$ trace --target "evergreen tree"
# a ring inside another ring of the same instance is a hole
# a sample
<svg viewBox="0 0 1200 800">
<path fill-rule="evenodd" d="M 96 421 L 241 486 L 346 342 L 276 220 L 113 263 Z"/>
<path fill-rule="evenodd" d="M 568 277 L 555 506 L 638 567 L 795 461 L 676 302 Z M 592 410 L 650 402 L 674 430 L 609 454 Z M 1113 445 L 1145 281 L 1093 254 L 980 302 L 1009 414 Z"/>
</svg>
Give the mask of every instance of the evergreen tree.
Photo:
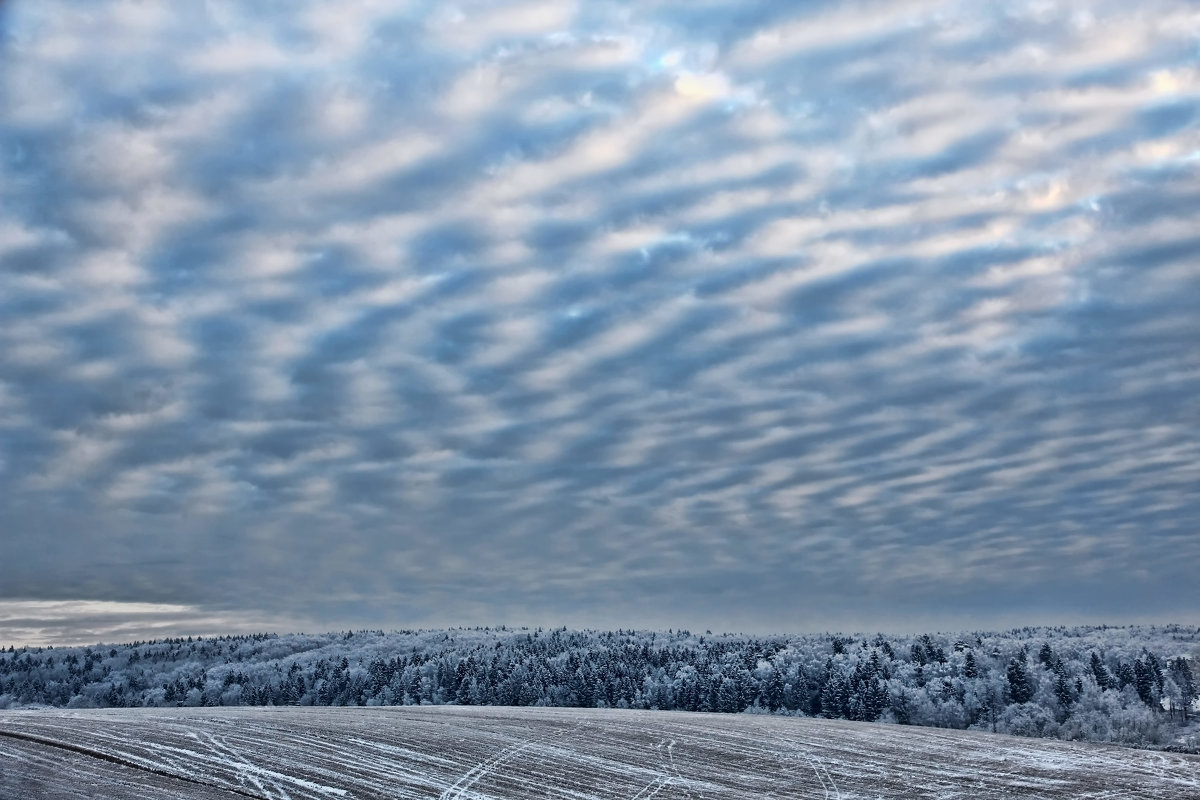
<svg viewBox="0 0 1200 800">
<path fill-rule="evenodd" d="M 1143 650 L 1146 662 L 1146 665 L 1150 672 L 1159 696 L 1163 695 L 1165 684 L 1165 675 L 1161 664 L 1157 657 L 1151 652 Z"/>
<path fill-rule="evenodd" d="M 763 705 L 773 712 L 784 706 L 784 685 L 778 670 L 772 667 L 761 692 L 763 700 Z"/>
<path fill-rule="evenodd" d="M 723 713 L 738 713 L 744 710 L 741 698 L 741 694 L 737 682 L 728 676 L 720 678 L 717 690 L 716 710 Z"/>
<path fill-rule="evenodd" d="M 1137 678 L 1134 669 L 1127 663 L 1123 662 L 1119 662 L 1116 668 L 1116 688 L 1123 688 L 1127 686 L 1136 684 Z"/>
<path fill-rule="evenodd" d="M 1098 687 L 1102 689 L 1114 688 L 1114 680 L 1106 667 L 1095 652 L 1092 652 L 1090 656 L 1090 665 L 1093 676 Z"/>
<path fill-rule="evenodd" d="M 1064 713 L 1069 715 L 1071 706 L 1075 699 L 1069 679 L 1065 671 L 1059 671 L 1056 676 L 1055 687 L 1055 695 Z"/>
<path fill-rule="evenodd" d="M 863 705 L 864 711 L 863 719 L 867 721 L 876 721 L 890 704 L 890 694 L 886 683 L 873 676 L 866 686 Z"/>
<path fill-rule="evenodd" d="M 1047 668 L 1052 668 L 1054 661 L 1054 653 L 1048 642 L 1043 644 L 1038 653 L 1038 661 Z"/>
<path fill-rule="evenodd" d="M 820 693 L 820 714 L 825 717 L 831 719 L 844 717 L 845 713 L 846 690 L 845 683 L 841 676 L 837 674 L 831 674 L 825 681 Z"/>
<path fill-rule="evenodd" d="M 1028 702 L 1033 698 L 1036 689 L 1024 663 L 1021 659 L 1012 659 L 1006 669 L 1009 693 L 1014 703 L 1020 704 Z"/>
<path fill-rule="evenodd" d="M 978 678 L 979 674 L 978 667 L 975 655 L 973 651 L 968 650 L 966 654 L 964 666 L 964 676 L 970 679 Z"/>
<path fill-rule="evenodd" d="M 1134 684 L 1139 698 L 1148 706 L 1157 711 L 1160 707 L 1155 696 L 1155 685 L 1154 674 L 1149 665 L 1139 659 L 1134 662 L 1133 669 L 1135 679 Z"/>
<path fill-rule="evenodd" d="M 1186 723 L 1192 703 L 1200 696 L 1194 676 L 1187 659 L 1181 656 L 1170 663 L 1172 676 L 1179 689 L 1184 722 Z"/>
</svg>

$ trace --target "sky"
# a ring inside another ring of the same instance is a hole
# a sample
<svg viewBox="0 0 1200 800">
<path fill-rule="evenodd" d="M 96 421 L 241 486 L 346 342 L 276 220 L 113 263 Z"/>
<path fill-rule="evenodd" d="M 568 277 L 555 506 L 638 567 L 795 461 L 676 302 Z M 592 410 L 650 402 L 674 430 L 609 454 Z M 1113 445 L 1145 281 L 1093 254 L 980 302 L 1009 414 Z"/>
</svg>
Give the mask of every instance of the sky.
<svg viewBox="0 0 1200 800">
<path fill-rule="evenodd" d="M 1200 9 L 1192 2 L 654 0 L 236 2 L 14 0 L 0 5 L 0 643 L 65 643 L 179 634 L 509 624 L 742 631 L 945 630 L 1050 623 L 1196 622 L 1200 605 Z"/>
</svg>

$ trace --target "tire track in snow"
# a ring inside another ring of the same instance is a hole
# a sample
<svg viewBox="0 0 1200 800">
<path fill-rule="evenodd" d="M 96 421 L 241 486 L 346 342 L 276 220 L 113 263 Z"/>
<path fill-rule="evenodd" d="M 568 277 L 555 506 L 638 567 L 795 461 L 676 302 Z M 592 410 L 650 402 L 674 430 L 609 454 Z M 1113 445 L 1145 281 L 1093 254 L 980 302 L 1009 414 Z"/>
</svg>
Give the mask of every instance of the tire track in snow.
<svg viewBox="0 0 1200 800">
<path fill-rule="evenodd" d="M 677 765 L 673 754 L 673 750 L 676 743 L 676 739 L 671 739 L 667 745 L 666 749 L 670 768 L 676 778 L 681 789 L 684 793 L 686 797 L 692 800 L 696 797 L 690 789 L 690 780 L 683 777 Z M 699 796 L 703 799 L 703 794 Z"/>
<path fill-rule="evenodd" d="M 643 787 L 634 795 L 628 800 L 648 800 L 656 795 L 665 788 L 673 783 L 672 776 L 660 773 L 658 777 Z"/>
<path fill-rule="evenodd" d="M 841 800 L 842 796 L 835 782 L 829 773 L 827 768 L 820 759 L 805 753 L 805 757 L 809 762 L 821 785 L 824 793 L 825 800 Z"/>
<path fill-rule="evenodd" d="M 491 758 L 477 764 L 461 776 L 439 796 L 440 800 L 453 800 L 469 796 L 479 796 L 477 792 L 471 791 L 472 787 L 485 778 L 494 774 L 499 767 L 510 761 L 521 752 L 544 746 L 545 750 L 541 755 L 546 756 L 564 749 L 553 744 L 552 740 L 564 736 L 565 732 L 551 731 L 539 736 L 530 736 L 513 745 L 504 748 Z M 585 720 L 577 720 L 570 730 L 573 734 L 588 726 Z M 503 727 L 507 721 L 501 717 L 498 721 L 502 726 L 500 730 L 491 732 L 502 736 L 507 734 Z M 528 781 L 523 778 L 517 778 L 518 781 Z M 572 754 L 568 749 L 565 753 Z"/>
<path fill-rule="evenodd" d="M 470 799 L 643 800 L 787 797 L 826 798 L 992 798 L 1026 796 L 1070 798 L 1200 797 L 1200 762 L 1193 757 L 1054 742 L 1032 742 L 991 735 L 818 720 L 591 710 L 491 709 L 486 714 L 467 709 L 445 708 L 404 713 L 364 709 L 223 709 L 0 713 L 1 726 L 113 755 L 142 769 L 141 773 L 118 772 L 101 760 L 63 757 L 62 751 L 9 739 L 32 763 L 0 756 L 3 771 L 35 776 L 71 796 L 70 786 L 106 784 L 114 796 L 143 796 L 121 788 L 141 786 L 157 800 L 175 800 L 161 785 L 175 782 L 174 797 L 202 791 L 279 800 L 281 794 L 256 770 L 262 789 L 247 782 L 245 763 L 269 764 L 282 777 L 303 776 L 310 781 L 283 784 L 294 800 L 347 790 L 358 798 L 425 798 Z M 0 788 L 0 796 L 21 797 L 22 793 Z M 185 775 L 197 786 L 180 788 Z M 148 780 L 153 771 L 170 777 Z"/>
<path fill-rule="evenodd" d="M 228 759 L 234 757 L 227 745 L 223 750 L 218 744 L 214 735 L 205 732 L 204 736 L 208 740 L 207 744 L 201 740 L 200 735 L 194 731 L 189 731 L 188 736 L 196 742 L 197 746 L 206 748 L 210 752 L 215 754 L 220 758 Z M 230 761 L 236 768 L 236 777 L 241 784 L 247 777 L 257 790 L 270 797 L 268 790 L 253 776 L 246 776 L 240 764 Z"/>
<path fill-rule="evenodd" d="M 648 800 L 669 786 L 675 783 L 676 778 L 663 769 L 665 763 L 662 754 L 662 747 L 667 742 L 664 738 L 654 745 L 655 756 L 658 763 L 657 777 L 649 783 L 643 786 L 630 800 Z"/>
<path fill-rule="evenodd" d="M 425 777 L 423 773 L 408 770 L 393 760 L 366 756 L 359 751 L 345 748 L 343 738 L 337 735 L 332 737 L 320 735 L 305 727 L 285 726 L 264 727 L 248 726 L 245 739 L 252 744 L 270 741 L 276 751 L 270 757 L 295 764 L 293 753 L 302 752 L 308 755 L 302 766 L 304 774 L 333 782 L 348 782 L 369 797 L 387 796 L 392 800 L 408 797 L 416 798 L 424 795 L 414 793 L 419 786 L 439 790 L 445 783 Z M 385 778 L 402 773 L 413 786 L 400 788 Z M 425 764 L 444 760 L 431 755 L 424 760 Z"/>
<path fill-rule="evenodd" d="M 274 783 L 284 782 L 296 789 L 307 793 L 325 796 L 353 797 L 347 790 L 332 786 L 323 785 L 301 777 L 287 774 L 256 765 L 241 759 L 240 768 L 249 771 Z M 210 750 L 202 751 L 156 742 L 145 742 L 143 746 L 148 750 L 160 755 L 165 754 L 177 758 L 188 758 L 201 763 L 222 768 L 227 772 L 233 771 L 232 779 L 240 780 L 239 763 L 230 760 L 228 756 Z M 336 773 L 328 775 L 336 780 L 345 777 Z M 275 800 L 268 797 L 263 800 Z"/>
<path fill-rule="evenodd" d="M 777 731 L 772 731 L 772 738 L 782 748 L 775 753 L 777 759 L 786 772 L 789 765 L 795 764 L 797 760 L 796 753 L 802 754 L 812 769 L 823 791 L 824 800 L 842 800 L 842 795 L 840 789 L 824 761 L 807 750 L 798 748 L 796 742 L 790 742 Z M 802 743 L 811 747 L 811 743 Z"/>
<path fill-rule="evenodd" d="M 521 752 L 540 742 L 540 740 L 528 739 L 514 745 L 504 748 L 492 758 L 477 764 L 461 776 L 449 787 L 441 793 L 438 800 L 456 800 L 464 797 L 466 792 L 474 785 Z"/>
<path fill-rule="evenodd" d="M 238 788 L 209 783 L 135 762 L 121 757 L 80 746 L 27 734 L 8 731 L 0 731 L 0 736 L 26 741 L 75 753 L 164 777 L 184 782 L 259 800 L 272 800 L 271 798 L 247 792 Z"/>
<path fill-rule="evenodd" d="M 696 749 L 701 760 L 692 764 L 693 768 L 712 763 L 703 761 L 704 753 L 719 754 L 722 759 L 735 758 L 742 762 L 735 768 L 747 775 L 766 776 L 771 774 L 778 761 L 776 751 L 764 746 L 761 735 L 751 737 L 738 725 L 726 728 L 700 727 L 681 720 L 672 724 L 672 732 Z M 709 781 L 702 779 L 701 784 L 707 786 L 711 785 Z M 688 780 L 689 784 L 694 787 L 698 781 Z M 725 722 L 734 719 L 726 717 Z"/>
<path fill-rule="evenodd" d="M 240 782 L 244 776 L 250 782 L 260 791 L 269 796 L 270 792 L 259 779 L 255 773 L 260 769 L 252 764 L 241 754 L 233 749 L 223 738 L 218 742 L 217 738 L 213 733 L 204 732 L 204 736 L 208 741 L 211 751 L 218 755 L 227 757 L 235 768 L 237 777 Z M 272 788 L 281 796 L 279 800 L 291 800 L 290 796 L 278 781 L 268 778 Z M 198 735 L 194 732 L 188 732 L 199 744 L 203 746 Z"/>
</svg>

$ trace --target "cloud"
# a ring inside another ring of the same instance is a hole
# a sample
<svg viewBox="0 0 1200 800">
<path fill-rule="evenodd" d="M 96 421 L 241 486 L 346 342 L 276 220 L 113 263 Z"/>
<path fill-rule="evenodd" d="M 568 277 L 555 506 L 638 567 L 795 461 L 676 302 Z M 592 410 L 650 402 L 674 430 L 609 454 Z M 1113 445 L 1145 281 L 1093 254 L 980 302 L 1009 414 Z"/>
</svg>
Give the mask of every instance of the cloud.
<svg viewBox="0 0 1200 800">
<path fill-rule="evenodd" d="M 1195 232 L 1200 19 L 1187 3 L 1117 4 L 882 2 L 849 12 L 835 4 L 557 3 L 351 4 L 332 17 L 314 3 L 280 11 L 218 2 L 165 11 L 130 2 L 17 2 L 0 14 L 0 549 L 0 586 L 11 601 L 158 602 L 215 620 L 280 619 L 309 627 L 514 622 L 752 628 L 878 627 L 918 617 L 949 626 L 992 620 L 1057 621 L 1060 611 L 1120 620 L 1194 612 L 1200 601 L 1185 575 L 1197 542 L 1198 267 Z"/>
<path fill-rule="evenodd" d="M 251 619 L 229 615 L 213 615 L 195 608 L 176 604 L 98 601 L 7 600 L 0 602 L 0 641 L 21 642 L 31 646 L 65 646 L 153 639 L 176 635 L 183 629 L 183 635 L 224 635 L 259 632 L 280 620 Z"/>
</svg>

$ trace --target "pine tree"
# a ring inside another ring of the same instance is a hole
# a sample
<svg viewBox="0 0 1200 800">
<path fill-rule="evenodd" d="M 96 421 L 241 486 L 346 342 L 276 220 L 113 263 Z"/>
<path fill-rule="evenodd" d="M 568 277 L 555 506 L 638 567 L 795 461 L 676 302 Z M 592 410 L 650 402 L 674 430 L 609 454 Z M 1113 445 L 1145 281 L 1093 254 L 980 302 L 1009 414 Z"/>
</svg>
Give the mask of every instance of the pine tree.
<svg viewBox="0 0 1200 800">
<path fill-rule="evenodd" d="M 1123 662 L 1119 662 L 1115 670 L 1116 674 L 1117 688 L 1123 689 L 1124 687 L 1135 684 L 1137 679 L 1134 669 L 1127 663 Z"/>
<path fill-rule="evenodd" d="M 1065 671 L 1058 671 L 1055 684 L 1055 696 L 1065 714 L 1070 714 L 1070 708 L 1075 699 L 1072 690 L 1069 680 Z"/>
<path fill-rule="evenodd" d="M 784 688 L 783 683 L 778 671 L 772 668 L 761 693 L 766 706 L 769 710 L 773 712 L 779 709 L 784 704 Z"/>
<path fill-rule="evenodd" d="M 873 721 L 877 720 L 890 703 L 890 697 L 887 685 L 876 677 L 872 677 L 867 684 L 863 697 L 863 719 L 867 721 Z"/>
<path fill-rule="evenodd" d="M 1009 693 L 1015 703 L 1020 704 L 1028 702 L 1033 698 L 1035 691 L 1032 680 L 1023 661 L 1014 658 L 1009 664 L 1006 671 L 1009 688 Z"/>
<path fill-rule="evenodd" d="M 1106 689 L 1113 688 L 1114 684 L 1114 680 L 1106 667 L 1095 652 L 1092 652 L 1090 658 L 1090 666 L 1097 686 L 1101 689 Z"/>
<path fill-rule="evenodd" d="M 716 710 L 725 713 L 740 713 L 744 708 L 741 701 L 741 694 L 736 681 L 727 676 L 721 678 L 717 690 L 717 697 Z"/>
<path fill-rule="evenodd" d="M 1161 664 L 1156 656 L 1152 652 L 1144 651 L 1146 658 L 1146 664 L 1157 689 L 1158 696 L 1161 696 L 1164 691 L 1165 685 L 1165 675 Z"/>
<path fill-rule="evenodd" d="M 840 674 L 832 674 L 826 681 L 820 693 L 820 712 L 822 716 L 832 719 L 837 718 L 844 718 L 848 699 L 848 691 L 845 680 Z"/>
<path fill-rule="evenodd" d="M 1187 659 L 1181 656 L 1170 663 L 1171 672 L 1176 684 L 1179 688 L 1182 702 L 1183 719 L 1186 724 L 1191 705 L 1198 697 L 1197 685 Z"/>
<path fill-rule="evenodd" d="M 1133 668 L 1135 679 L 1134 684 L 1139 698 L 1148 706 L 1155 710 L 1159 708 L 1155 695 L 1155 682 L 1153 672 L 1149 665 L 1139 659 L 1134 662 Z"/>
<path fill-rule="evenodd" d="M 914 643 L 910 648 L 910 661 L 923 667 L 928 661 L 925 649 L 920 644 Z"/>
<path fill-rule="evenodd" d="M 1042 665 L 1048 668 L 1051 668 L 1054 662 L 1054 655 L 1049 643 L 1043 643 L 1043 644 L 1039 651 L 1038 660 Z"/>
<path fill-rule="evenodd" d="M 1192 668 L 1187 659 L 1180 655 L 1171 666 L 1171 672 L 1175 677 L 1176 684 L 1180 689 L 1183 701 L 1183 721 L 1187 723 L 1188 713 L 1196 699 L 1200 696 L 1200 687 L 1196 686 L 1195 677 L 1192 673 Z"/>
<path fill-rule="evenodd" d="M 964 666 L 964 676 L 971 679 L 977 678 L 979 674 L 976 658 L 973 651 L 967 651 Z"/>
</svg>

